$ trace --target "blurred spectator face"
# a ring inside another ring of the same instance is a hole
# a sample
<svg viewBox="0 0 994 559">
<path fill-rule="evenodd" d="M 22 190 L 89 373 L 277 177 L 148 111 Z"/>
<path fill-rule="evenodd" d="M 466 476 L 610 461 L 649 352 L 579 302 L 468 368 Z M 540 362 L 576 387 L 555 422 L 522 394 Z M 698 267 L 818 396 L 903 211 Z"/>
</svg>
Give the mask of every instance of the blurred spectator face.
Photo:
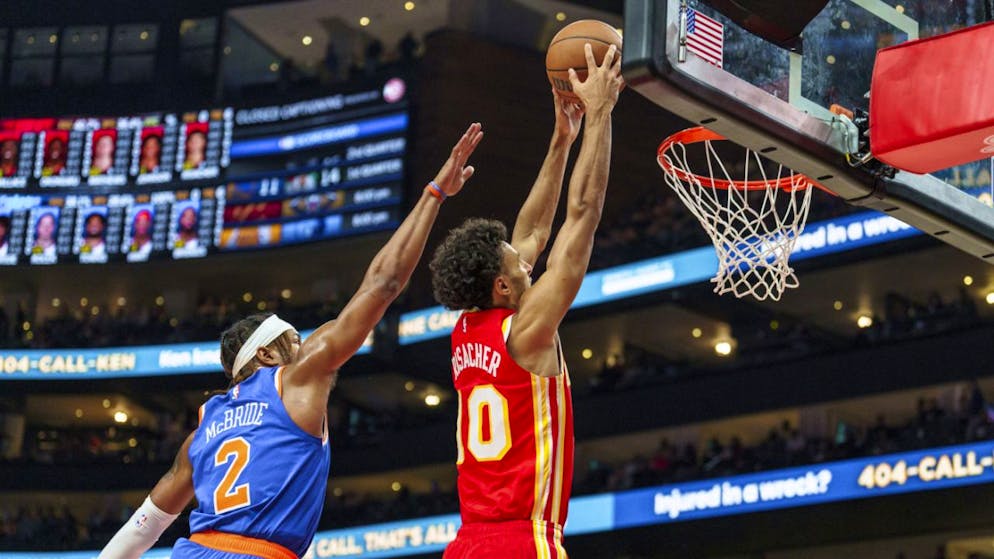
<svg viewBox="0 0 994 559">
<path fill-rule="evenodd" d="M 205 158 L 206 136 L 201 132 L 197 131 L 190 134 L 187 139 L 186 146 L 186 165 L 192 168 L 196 167 L 203 163 Z"/>
<path fill-rule="evenodd" d="M 197 223 L 197 216 L 196 211 L 191 207 L 184 209 L 179 218 L 179 223 L 182 230 L 187 231 L 192 231 Z"/>
<path fill-rule="evenodd" d="M 146 137 L 142 144 L 141 151 L 141 167 L 147 171 L 155 170 L 159 165 L 161 150 L 161 139 L 157 136 L 151 135 Z"/>
<path fill-rule="evenodd" d="M 53 235 L 55 228 L 55 221 L 52 214 L 44 214 L 38 221 L 36 225 L 36 238 L 39 243 L 45 242 L 49 243 L 53 241 Z"/>
<path fill-rule="evenodd" d="M 148 211 L 140 211 L 134 220 L 135 236 L 148 236 L 151 224 L 151 217 Z"/>
<path fill-rule="evenodd" d="M 99 238 L 103 236 L 104 230 L 104 225 L 103 220 L 99 214 L 92 214 L 87 219 L 84 226 L 85 232 L 85 236 L 89 238 Z"/>
<path fill-rule="evenodd" d="M 14 140 L 4 140 L 0 145 L 0 162 L 6 163 L 9 162 L 16 162 L 18 154 L 18 143 Z"/>
</svg>

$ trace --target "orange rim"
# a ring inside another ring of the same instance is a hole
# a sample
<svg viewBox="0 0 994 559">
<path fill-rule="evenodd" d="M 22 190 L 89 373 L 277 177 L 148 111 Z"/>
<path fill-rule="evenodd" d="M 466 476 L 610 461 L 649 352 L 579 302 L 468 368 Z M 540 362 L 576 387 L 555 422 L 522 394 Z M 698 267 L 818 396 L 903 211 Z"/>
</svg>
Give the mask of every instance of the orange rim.
<svg viewBox="0 0 994 559">
<path fill-rule="evenodd" d="M 681 144 L 686 145 L 708 141 L 728 141 L 725 137 L 713 131 L 703 127 L 694 127 L 677 132 L 666 138 L 660 145 L 657 151 L 657 161 L 664 171 L 685 182 L 698 181 L 702 184 L 721 189 L 732 189 L 749 191 L 758 190 L 766 190 L 771 184 L 777 188 L 790 192 L 796 190 L 803 190 L 813 185 L 820 186 L 808 177 L 799 173 L 795 173 L 772 180 L 729 180 L 703 176 L 675 167 L 668 161 L 664 155 L 674 144 Z"/>
</svg>

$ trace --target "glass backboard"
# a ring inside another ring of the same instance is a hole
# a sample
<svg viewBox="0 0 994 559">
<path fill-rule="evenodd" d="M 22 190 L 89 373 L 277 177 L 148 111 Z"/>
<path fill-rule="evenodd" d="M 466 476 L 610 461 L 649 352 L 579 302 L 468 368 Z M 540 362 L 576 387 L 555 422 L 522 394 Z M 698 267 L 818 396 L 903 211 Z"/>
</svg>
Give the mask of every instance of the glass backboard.
<svg viewBox="0 0 994 559">
<path fill-rule="evenodd" d="M 930 37 L 983 22 L 987 15 L 984 0 L 833 0 L 803 29 L 801 46 L 795 53 L 751 34 L 702 0 L 625 0 L 624 74 L 629 85 L 662 107 L 690 121 L 709 127 L 736 143 L 755 150 L 822 183 L 851 204 L 884 211 L 948 243 L 994 264 L 994 211 L 980 199 L 991 201 L 991 161 L 987 160 L 927 176 L 869 166 L 852 166 L 846 156 L 858 152 L 859 131 L 828 109 L 833 104 L 866 111 L 876 50 L 913 39 Z M 923 83 L 923 87 L 956 87 L 952 84 Z M 966 73 L 963 79 L 990 79 Z M 660 139 L 675 131 L 660 131 Z"/>
</svg>

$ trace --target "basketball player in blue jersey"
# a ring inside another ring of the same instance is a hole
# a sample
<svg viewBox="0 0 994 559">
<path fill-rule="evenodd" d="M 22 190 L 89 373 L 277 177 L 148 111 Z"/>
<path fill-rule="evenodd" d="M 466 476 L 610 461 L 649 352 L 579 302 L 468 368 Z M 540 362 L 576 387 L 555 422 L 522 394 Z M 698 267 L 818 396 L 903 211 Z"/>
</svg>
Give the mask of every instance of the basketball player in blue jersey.
<svg viewBox="0 0 994 559">
<path fill-rule="evenodd" d="M 316 532 L 327 486 L 330 458 L 327 443 L 327 402 L 340 367 L 356 352 L 408 281 L 420 258 L 443 199 L 459 192 L 475 169 L 465 164 L 483 136 L 480 123 L 472 124 L 457 143 L 435 179 L 427 185 L 414 208 L 372 262 L 359 289 L 335 320 L 325 323 L 303 342 L 294 327 L 273 315 L 255 315 L 239 321 L 221 335 L 221 360 L 232 386 L 223 394 L 212 397 L 200 409 L 200 426 L 186 438 L 172 466 L 133 515 L 104 548 L 99 559 L 136 558 L 149 549 L 195 495 L 198 507 L 190 515 L 191 538 L 179 540 L 173 548 L 172 558 L 217 559 L 292 559 L 305 554 Z"/>
</svg>

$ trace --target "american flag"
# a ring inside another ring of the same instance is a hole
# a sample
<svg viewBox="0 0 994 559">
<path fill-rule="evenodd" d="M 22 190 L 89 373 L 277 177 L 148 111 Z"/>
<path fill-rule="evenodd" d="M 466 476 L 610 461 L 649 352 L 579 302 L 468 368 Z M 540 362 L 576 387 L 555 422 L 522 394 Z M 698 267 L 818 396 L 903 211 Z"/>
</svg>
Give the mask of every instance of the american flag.
<svg viewBox="0 0 994 559">
<path fill-rule="evenodd" d="M 687 49 L 716 66 L 721 69 L 723 62 L 723 24 L 698 12 L 691 8 L 687 8 Z"/>
</svg>

